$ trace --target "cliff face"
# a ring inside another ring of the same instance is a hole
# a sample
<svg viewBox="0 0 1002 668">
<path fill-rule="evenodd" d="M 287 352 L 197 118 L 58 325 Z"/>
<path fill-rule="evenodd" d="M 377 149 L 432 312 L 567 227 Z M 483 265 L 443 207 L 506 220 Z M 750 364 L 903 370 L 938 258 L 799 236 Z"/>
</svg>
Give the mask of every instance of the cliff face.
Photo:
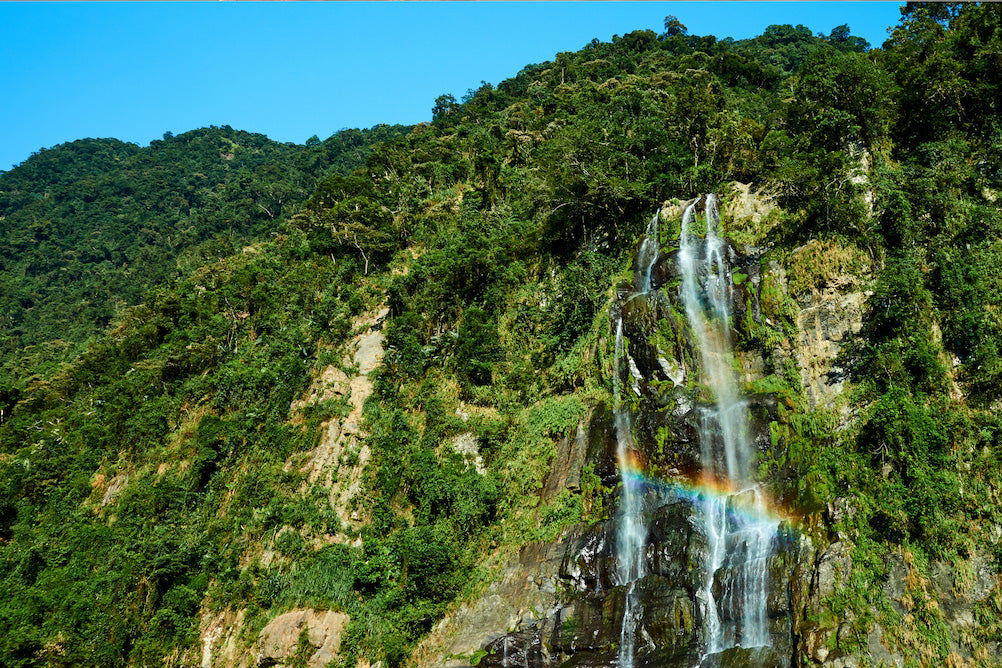
<svg viewBox="0 0 1002 668">
<path fill-rule="evenodd" d="M 842 607 L 853 573 L 854 536 L 841 530 L 827 531 L 855 512 L 849 499 L 835 498 L 812 510 L 801 503 L 797 518 L 783 520 L 769 562 L 767 608 L 769 639 L 766 647 L 735 647 L 707 656 L 706 621 L 700 597 L 702 564 L 707 558 L 707 535 L 693 516 L 691 501 L 648 493 L 644 501 L 647 518 L 646 576 L 635 584 L 642 611 L 637 626 L 637 663 L 664 665 L 825 666 L 928 664 L 932 655 L 927 639 L 916 628 L 916 608 L 940 610 L 953 666 L 997 661 L 998 643 L 977 641 L 980 611 L 998 599 L 1000 588 L 988 559 L 980 554 L 956 564 L 937 562 L 919 569 L 908 551 L 886 554 L 892 565 L 882 589 L 884 600 L 872 600 L 862 617 Z M 825 280 L 804 283 L 804 266 L 819 250 L 813 241 L 781 259 L 750 243 L 731 248 L 732 269 L 746 276 L 731 305 L 749 342 L 735 353 L 735 368 L 745 388 L 764 391 L 749 395 L 750 432 L 764 478 L 779 501 L 797 504 L 790 480 L 799 473 L 784 462 L 793 459 L 795 413 L 826 414 L 837 431 L 853 430 L 859 409 L 849 400 L 845 355 L 864 325 L 872 264 L 853 274 L 824 266 Z M 621 518 L 614 510 L 606 521 L 573 527 L 554 542 L 528 546 L 499 569 L 499 580 L 440 622 L 411 658 L 415 666 L 484 666 L 617 665 L 629 589 L 618 577 L 616 546 Z M 636 437 L 651 467 L 677 476 L 699 458 L 680 377 L 693 374 L 691 342 L 682 328 L 667 327 L 677 315 L 667 303 L 648 297 L 621 307 L 628 336 Z M 601 476 L 611 496 L 617 497 L 616 436 L 610 407 L 599 403 L 583 417 L 577 436 L 560 441 L 553 461 L 561 480 L 577 480 L 585 467 Z M 738 183 L 723 206 L 725 226 L 737 233 L 768 227 L 768 217 L 778 213 L 770 199 Z M 670 253 L 654 274 L 654 284 L 669 292 L 677 275 Z M 888 633 L 882 606 L 890 606 L 904 619 L 904 627 Z M 678 217 L 680 205 L 668 205 L 662 212 L 663 221 Z M 767 391 L 786 370 L 788 387 Z M 727 568 L 718 571 L 716 587 L 724 588 Z"/>
</svg>

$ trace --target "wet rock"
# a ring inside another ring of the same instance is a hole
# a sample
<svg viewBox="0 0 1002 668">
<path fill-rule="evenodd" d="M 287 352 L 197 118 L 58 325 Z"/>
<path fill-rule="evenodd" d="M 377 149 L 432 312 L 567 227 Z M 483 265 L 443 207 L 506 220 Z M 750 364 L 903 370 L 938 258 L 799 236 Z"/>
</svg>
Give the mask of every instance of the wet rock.
<svg viewBox="0 0 1002 668">
<path fill-rule="evenodd" d="M 796 647 L 796 628 L 801 610 L 796 606 L 797 595 L 805 585 L 800 581 L 803 571 L 802 567 L 810 562 L 814 552 L 809 542 L 788 526 L 781 525 L 777 534 L 778 544 L 770 561 L 767 600 L 767 610 L 770 626 L 770 642 L 780 656 L 793 658 Z"/>
<path fill-rule="evenodd" d="M 580 597 L 531 627 L 494 640 L 485 647 L 488 653 L 478 665 L 500 668 L 558 666 L 615 666 L 618 662 L 624 612 L 629 589 L 621 586 L 600 594 Z M 697 657 L 696 650 L 703 642 L 701 637 L 702 625 L 696 605 L 687 592 L 678 589 L 661 576 L 646 576 L 635 583 L 633 595 L 643 602 L 636 628 L 635 666 L 692 666 Z"/>
<path fill-rule="evenodd" d="M 580 592 L 594 592 L 610 589 L 617 584 L 618 576 L 616 572 L 615 549 L 617 526 L 616 521 L 606 521 L 587 526 L 577 527 L 569 536 L 566 543 L 567 548 L 559 570 L 560 577 Z"/>
<path fill-rule="evenodd" d="M 638 655 L 650 654 L 658 650 L 667 650 L 671 656 L 683 656 L 700 644 L 702 632 L 702 616 L 696 603 L 695 595 L 689 587 L 679 588 L 679 578 L 668 578 L 651 574 L 637 583 L 636 593 L 643 609 L 637 635 L 641 640 Z"/>
<path fill-rule="evenodd" d="M 845 586 L 852 567 L 851 544 L 841 541 L 833 543 L 825 549 L 815 550 L 806 539 L 801 539 L 798 555 L 793 566 L 793 575 L 790 580 L 790 599 L 792 610 L 792 628 L 793 650 L 791 654 L 805 656 L 815 663 L 831 668 L 838 666 L 845 668 L 859 664 L 857 659 L 833 648 L 839 647 L 840 634 L 849 633 L 848 617 L 844 611 L 838 611 L 843 623 L 834 625 L 830 619 L 826 622 L 821 622 L 825 608 L 825 599 L 840 587 Z"/>
<path fill-rule="evenodd" d="M 657 510 L 648 530 L 648 545 L 646 555 L 647 572 L 661 576 L 683 588 L 694 598 L 702 579 L 700 558 L 707 552 L 706 538 L 696 530 L 692 522 L 692 506 L 689 502 L 678 501 L 663 506 Z"/>
<path fill-rule="evenodd" d="M 656 358 L 658 365 L 663 372 L 672 382 L 675 387 L 682 385 L 685 380 L 685 371 L 681 364 L 676 359 L 666 359 L 659 349 L 658 354 Z"/>
<path fill-rule="evenodd" d="M 784 668 L 789 664 L 775 650 L 769 647 L 756 647 L 752 648 L 732 647 L 718 653 L 708 656 L 699 664 L 700 668 Z"/>
<path fill-rule="evenodd" d="M 678 257 L 679 250 L 674 250 L 660 255 L 652 270 L 651 280 L 652 284 L 652 289 L 665 289 L 676 288 L 681 281 L 681 275 L 679 270 Z"/>
<path fill-rule="evenodd" d="M 610 488 L 615 487 L 619 480 L 619 473 L 617 465 L 617 441 L 615 433 L 614 420 L 611 408 L 603 403 L 599 403 L 592 412 L 591 418 L 588 425 L 587 444 L 585 455 L 585 464 L 592 465 L 595 473 L 601 479 L 603 486 Z M 611 506 L 612 499 L 605 499 Z"/>
</svg>

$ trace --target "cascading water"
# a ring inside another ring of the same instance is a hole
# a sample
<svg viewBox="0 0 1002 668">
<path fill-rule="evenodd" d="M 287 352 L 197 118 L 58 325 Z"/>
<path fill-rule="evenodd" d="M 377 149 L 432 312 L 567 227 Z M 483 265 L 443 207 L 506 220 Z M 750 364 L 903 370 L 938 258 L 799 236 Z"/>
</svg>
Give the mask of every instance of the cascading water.
<svg viewBox="0 0 1002 668">
<path fill-rule="evenodd" d="M 715 401 L 716 410 L 707 415 L 701 426 L 702 463 L 704 476 L 723 478 L 739 485 L 747 478 L 749 449 L 743 433 L 747 420 L 743 404 L 738 395 L 732 372 L 729 323 L 730 283 L 723 252 L 724 245 L 718 234 L 719 219 L 714 195 L 709 195 L 706 204 L 707 233 L 704 241 L 690 232 L 697 200 L 688 206 L 683 214 L 680 238 L 679 265 L 682 281 L 681 293 L 688 321 L 699 349 L 704 377 Z M 720 471 L 715 460 L 715 441 L 722 441 L 726 470 Z M 705 275 L 704 288 L 700 291 L 699 278 Z M 714 432 L 714 427 L 719 427 L 719 439 Z M 704 308 L 704 294 L 710 309 Z"/>
<path fill-rule="evenodd" d="M 627 587 L 618 658 L 620 668 L 626 668 L 633 665 L 635 649 L 635 631 L 640 610 L 635 591 L 636 582 L 644 575 L 644 545 L 646 541 L 646 530 L 643 524 L 638 487 L 630 473 L 632 466 L 632 433 L 629 410 L 622 401 L 622 361 L 624 357 L 623 322 L 620 315 L 616 324 L 614 388 L 615 403 L 614 410 L 614 425 L 617 444 L 617 459 L 622 478 L 622 493 L 620 501 L 620 520 L 617 541 L 617 574 L 619 582 Z"/>
<path fill-rule="evenodd" d="M 636 250 L 632 285 L 621 287 L 611 315 L 615 338 L 611 411 L 600 405 L 579 427 L 579 452 L 596 464 L 595 472 L 607 487 L 617 472 L 610 466 L 614 451 L 621 486 L 615 517 L 572 529 L 567 536 L 559 576 L 574 596 L 560 602 L 550 614 L 491 642 L 482 664 L 491 668 L 552 668 L 558 665 L 704 667 L 723 665 L 775 666 L 790 652 L 789 634 L 778 631 L 790 614 L 769 596 L 769 567 L 778 583 L 791 574 L 789 541 L 778 535 L 779 522 L 752 474 L 754 443 L 764 443 L 761 418 L 749 425 L 749 411 L 762 418 L 766 403 L 741 396 L 733 368 L 731 321 L 745 322 L 731 312 L 756 294 L 730 280 L 733 266 L 754 272 L 754 263 L 737 255 L 722 236 L 716 198 L 710 195 L 687 206 L 682 216 L 679 251 L 663 258 L 658 241 L 659 214 L 654 216 Z M 663 287 L 678 278 L 671 293 Z"/>
<path fill-rule="evenodd" d="M 660 213 L 654 215 L 649 223 L 644 237 L 637 250 L 636 263 L 637 267 L 634 282 L 635 289 L 640 293 L 650 292 L 652 271 L 659 256 L 660 247 L 658 235 L 658 224 Z"/>
<path fill-rule="evenodd" d="M 702 239 L 690 232 L 698 199 L 686 208 L 681 224 L 679 266 L 682 279 L 681 293 L 687 318 L 699 350 L 702 375 L 714 404 L 705 407 L 698 425 L 703 481 L 736 490 L 727 494 L 704 494 L 698 516 L 709 542 L 709 555 L 699 599 L 704 609 L 707 643 L 703 659 L 732 646 L 754 647 L 768 644 L 769 633 L 766 611 L 769 558 L 779 522 L 769 517 L 761 489 L 751 482 L 749 466 L 751 457 L 746 406 L 738 392 L 732 368 L 730 333 L 731 283 L 725 256 L 726 246 L 719 234 L 719 216 L 715 195 L 706 197 L 706 236 Z"/>
<path fill-rule="evenodd" d="M 635 651 L 635 634 L 638 620 L 642 612 L 636 592 L 637 581 L 646 575 L 644 552 L 647 532 L 642 513 L 640 493 L 641 487 L 635 477 L 631 475 L 634 465 L 632 460 L 633 440 L 629 409 L 622 400 L 622 384 L 624 352 L 623 322 L 620 314 L 616 322 L 614 369 L 614 423 L 617 445 L 617 458 L 622 481 L 622 493 L 620 503 L 620 520 L 617 541 L 617 575 L 619 582 L 627 587 L 619 648 L 618 661 L 620 668 L 627 668 L 633 666 Z M 659 256 L 658 221 L 661 213 L 655 213 L 637 250 L 633 296 L 650 292 L 652 271 Z M 640 375 L 630 358 L 630 375 L 636 377 Z"/>
<path fill-rule="evenodd" d="M 732 646 L 753 647 L 768 645 L 767 594 L 767 566 L 778 524 L 767 512 L 764 497 L 750 475 L 751 446 L 747 434 L 747 409 L 734 379 L 730 330 L 732 286 L 727 260 L 727 245 L 720 235 L 720 221 L 715 194 L 705 198 L 706 233 L 702 238 L 692 232 L 699 198 L 687 206 L 682 217 L 678 262 L 681 285 L 680 291 L 687 321 L 697 347 L 702 380 L 710 400 L 701 406 L 698 428 L 703 483 L 706 490 L 723 487 L 727 493 L 702 492 L 694 505 L 695 521 L 702 527 L 708 546 L 698 599 L 702 609 L 706 643 L 699 662 Z M 636 650 L 635 636 L 642 609 L 634 588 L 644 576 L 647 533 L 643 518 L 642 485 L 634 474 L 633 439 L 630 414 L 622 399 L 623 377 L 635 376 L 633 359 L 625 354 L 622 315 L 616 317 L 614 390 L 615 400 L 614 415 L 618 463 L 623 481 L 616 551 L 618 581 L 626 590 L 618 657 L 619 668 L 633 666 Z M 652 272 L 659 256 L 658 213 L 651 220 L 637 252 L 632 300 L 652 292 Z"/>
</svg>

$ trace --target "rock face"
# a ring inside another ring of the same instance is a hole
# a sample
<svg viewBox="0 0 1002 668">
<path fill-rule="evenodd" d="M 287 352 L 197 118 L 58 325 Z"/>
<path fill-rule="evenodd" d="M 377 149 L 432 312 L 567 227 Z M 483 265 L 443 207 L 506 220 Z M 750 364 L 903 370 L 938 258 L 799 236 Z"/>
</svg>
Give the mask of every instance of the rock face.
<svg viewBox="0 0 1002 668">
<path fill-rule="evenodd" d="M 836 363 L 845 343 L 862 328 L 867 294 L 861 291 L 841 292 L 837 290 L 828 290 L 801 300 L 797 320 L 799 335 L 796 352 L 805 392 L 810 408 L 834 409 L 836 399 L 843 389 L 845 377 L 844 370 Z"/>
<path fill-rule="evenodd" d="M 558 577 L 561 594 L 545 617 L 521 620 L 501 636 L 486 639 L 478 665 L 494 667 L 619 666 L 624 638 L 632 639 L 635 666 L 790 666 L 793 659 L 797 607 L 794 594 L 815 574 L 813 548 L 787 524 L 780 527 L 767 554 L 763 617 L 766 638 L 749 647 L 740 647 L 747 623 L 745 589 L 753 586 L 744 559 L 752 553 L 751 535 L 728 530 L 725 556 L 715 555 L 722 529 L 706 522 L 705 491 L 692 492 L 689 483 L 705 470 L 707 449 L 724 456 L 725 448 L 700 442 L 725 438 L 720 432 L 707 431 L 707 415 L 716 410 L 713 398 L 698 386 L 700 353 L 681 306 L 678 253 L 668 253 L 652 264 L 650 291 L 626 283 L 618 287 L 612 318 L 620 321 L 629 346 L 624 361 L 623 392 L 630 398 L 631 446 L 648 477 L 635 501 L 645 533 L 640 569 L 623 569 L 619 548 L 624 519 L 617 511 L 609 520 L 575 528 L 550 550 L 563 552 Z M 569 470 L 587 462 L 609 488 L 622 489 L 616 458 L 616 440 L 612 410 L 597 405 L 586 430 L 579 427 L 575 447 L 560 447 L 551 480 L 572 480 Z M 760 262 L 725 244 L 721 253 L 732 281 L 727 309 L 736 335 L 762 324 L 762 282 Z M 779 459 L 769 426 L 776 418 L 776 400 L 770 396 L 749 397 L 750 418 L 746 440 L 762 458 Z M 729 503 L 723 522 L 736 523 L 740 508 Z M 634 276 L 646 276 L 645 267 L 636 266 Z M 704 617 L 712 601 L 712 621 Z M 714 470 L 727 470 L 723 461 Z M 698 267 L 709 265 L 697 257 Z"/>
<path fill-rule="evenodd" d="M 506 634 L 509 630 L 532 627 L 558 608 L 561 564 L 564 556 L 564 540 L 553 543 L 534 543 L 527 546 L 501 567 L 499 576 L 486 592 L 474 601 L 462 605 L 438 624 L 430 635 L 412 654 L 411 663 L 418 666 L 446 666 L 453 668 L 470 666 L 469 658 L 489 643 Z"/>
<path fill-rule="evenodd" d="M 328 367 L 321 375 L 322 385 L 321 393 L 333 393 L 347 398 L 351 409 L 344 419 L 335 418 L 329 422 L 320 443 L 308 464 L 308 485 L 319 481 L 330 489 L 330 500 L 344 526 L 357 525 L 362 518 L 349 511 L 349 504 L 359 491 L 364 477 L 362 473 L 370 457 L 369 447 L 364 443 L 361 427 L 363 403 L 372 392 L 372 381 L 368 375 L 380 365 L 384 354 L 382 325 L 389 313 L 385 307 L 377 313 L 364 316 L 353 322 L 353 329 L 362 330 L 349 345 L 349 356 L 344 361 L 344 367 L 358 369 L 351 377 L 335 367 Z"/>
<path fill-rule="evenodd" d="M 788 588 L 793 566 L 800 557 L 800 545 L 790 532 L 784 533 L 769 566 L 774 586 L 769 595 L 769 618 L 775 641 L 772 647 L 749 650 L 734 647 L 717 655 L 706 655 L 705 627 L 698 598 L 708 541 L 694 521 L 689 501 L 675 501 L 652 509 L 646 556 L 647 575 L 635 583 L 634 595 L 641 601 L 642 611 L 637 626 L 637 665 L 689 667 L 702 661 L 705 666 L 768 666 L 789 665 L 791 622 Z M 617 666 L 628 585 L 618 582 L 614 550 L 618 522 L 611 520 L 594 525 L 578 527 L 561 542 L 564 552 L 559 574 L 564 595 L 562 603 L 543 619 L 528 621 L 512 632 L 486 644 L 487 655 L 480 660 L 479 666 Z"/>
<path fill-rule="evenodd" d="M 349 510 L 351 502 L 364 482 L 363 470 L 370 456 L 361 425 L 363 403 L 372 391 L 372 381 L 368 375 L 380 365 L 384 353 L 382 325 L 389 311 L 385 307 L 374 313 L 364 314 L 353 321 L 352 325 L 357 334 L 349 343 L 342 364 L 328 366 L 317 376 L 305 396 L 292 404 L 292 413 L 324 400 L 341 399 L 347 403 L 348 412 L 345 417 L 332 419 L 325 426 L 321 441 L 306 460 L 290 459 L 286 464 L 287 469 L 298 468 L 306 475 L 303 491 L 318 482 L 330 489 L 330 500 L 344 527 L 360 524 L 363 519 L 358 512 Z M 260 632 L 255 646 L 247 647 L 243 639 L 245 611 L 224 611 L 213 615 L 203 610 L 201 629 L 201 664 L 202 668 L 284 665 L 296 654 L 301 630 L 307 630 L 309 646 L 307 665 L 314 667 L 324 666 L 337 659 L 341 631 L 349 618 L 339 612 L 310 610 L 293 610 L 275 618 Z M 265 546 L 258 562 L 268 564 L 274 553 Z M 345 540 L 344 535 L 340 533 L 326 538 L 334 543 Z"/>
<path fill-rule="evenodd" d="M 554 497 L 560 490 L 565 488 L 575 491 L 580 491 L 581 472 L 586 460 L 588 445 L 588 435 L 587 422 L 583 416 L 574 435 L 564 437 L 557 447 L 557 455 L 551 465 L 551 470 L 546 479 L 542 495 L 544 499 Z"/>
<path fill-rule="evenodd" d="M 305 630 L 308 645 L 304 653 L 308 658 L 306 664 L 310 668 L 321 668 L 337 657 L 340 646 L 342 631 L 349 620 L 347 615 L 330 611 L 318 612 L 311 609 L 293 611 L 274 618 L 262 629 L 259 639 L 258 666 L 284 666 L 300 650 L 301 636 Z"/>
</svg>

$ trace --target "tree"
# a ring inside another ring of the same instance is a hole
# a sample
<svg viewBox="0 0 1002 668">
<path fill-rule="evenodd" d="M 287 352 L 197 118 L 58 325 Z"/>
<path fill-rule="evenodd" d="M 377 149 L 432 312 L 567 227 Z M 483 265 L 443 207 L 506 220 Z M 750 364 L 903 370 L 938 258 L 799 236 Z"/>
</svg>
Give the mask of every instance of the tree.
<svg viewBox="0 0 1002 668">
<path fill-rule="evenodd" d="M 494 366 L 498 359 L 499 347 L 496 325 L 483 310 L 477 307 L 471 307 L 465 311 L 459 327 L 455 358 L 455 365 L 460 376 L 474 385 L 484 385 L 490 383 Z"/>
<path fill-rule="evenodd" d="M 664 20 L 664 31 L 661 36 L 662 39 L 678 36 L 684 36 L 688 34 L 688 30 L 686 26 L 679 21 L 675 15 L 667 15 Z"/>
<path fill-rule="evenodd" d="M 870 144 L 888 131 L 891 113 L 891 81 L 888 75 L 864 54 L 852 52 L 842 53 L 830 47 L 823 47 L 810 56 L 801 67 L 800 79 L 795 89 L 797 97 L 791 112 L 791 125 L 806 136 L 811 136 L 811 144 L 830 150 L 846 149 L 852 141 L 860 141 Z"/>
<path fill-rule="evenodd" d="M 438 121 L 443 121 L 450 117 L 458 110 L 459 106 L 455 98 L 452 94 L 444 94 L 437 97 L 432 112 L 433 122 Z"/>
<path fill-rule="evenodd" d="M 870 45 L 868 41 L 860 37 L 851 35 L 849 26 L 845 23 L 834 28 L 828 36 L 827 39 L 830 43 L 841 51 L 863 52 L 869 49 Z M 823 35 L 818 36 L 823 37 Z"/>
</svg>

